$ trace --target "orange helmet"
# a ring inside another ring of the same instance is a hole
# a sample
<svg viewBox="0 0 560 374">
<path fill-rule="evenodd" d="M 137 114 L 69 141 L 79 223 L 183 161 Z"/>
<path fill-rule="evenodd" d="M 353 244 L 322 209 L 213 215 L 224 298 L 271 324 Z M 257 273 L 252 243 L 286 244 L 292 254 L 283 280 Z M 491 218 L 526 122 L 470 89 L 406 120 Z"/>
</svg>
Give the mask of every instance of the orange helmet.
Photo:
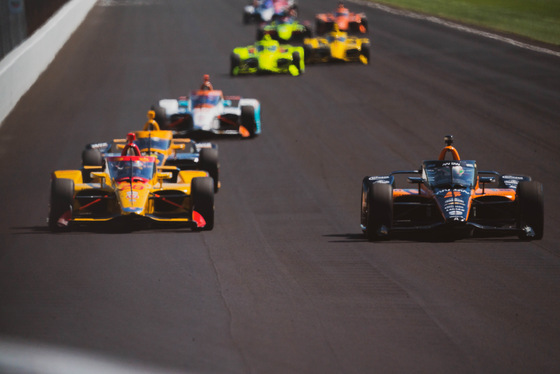
<svg viewBox="0 0 560 374">
<path fill-rule="evenodd" d="M 210 84 L 210 79 L 208 74 L 204 74 L 206 75 L 203 75 L 203 82 L 200 89 L 203 90 L 213 90 L 213 87 L 211 83 Z"/>
</svg>

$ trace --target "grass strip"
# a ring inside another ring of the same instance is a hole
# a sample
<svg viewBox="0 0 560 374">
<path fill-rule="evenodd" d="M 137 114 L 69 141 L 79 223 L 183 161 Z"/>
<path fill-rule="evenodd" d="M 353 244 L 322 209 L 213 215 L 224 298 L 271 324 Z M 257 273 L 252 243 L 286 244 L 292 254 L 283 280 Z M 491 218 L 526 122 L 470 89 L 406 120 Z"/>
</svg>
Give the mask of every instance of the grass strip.
<svg viewBox="0 0 560 374">
<path fill-rule="evenodd" d="M 539 41 L 555 45 L 560 45 L 560 0 L 379 0 L 369 0 L 376 3 L 394 6 L 401 8 L 420 12 L 473 25 L 480 26 L 500 32 L 515 34 Z"/>
</svg>

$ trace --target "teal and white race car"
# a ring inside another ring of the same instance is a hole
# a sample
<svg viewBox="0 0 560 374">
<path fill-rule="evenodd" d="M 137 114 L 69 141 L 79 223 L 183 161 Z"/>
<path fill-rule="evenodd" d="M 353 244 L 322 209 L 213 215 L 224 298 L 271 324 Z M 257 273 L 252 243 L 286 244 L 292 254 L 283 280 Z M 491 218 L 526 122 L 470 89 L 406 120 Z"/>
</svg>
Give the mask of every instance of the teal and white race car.
<svg viewBox="0 0 560 374">
<path fill-rule="evenodd" d="M 245 98 L 238 96 L 224 96 L 222 91 L 214 89 L 209 80 L 209 76 L 205 74 L 203 83 L 200 89 L 191 91 L 190 95 L 181 97 L 177 99 L 162 99 L 158 101 L 157 105 L 151 106 L 155 113 L 155 119 L 162 129 L 173 131 L 174 136 L 179 137 L 187 136 L 192 138 L 203 137 L 208 134 L 221 135 L 239 135 L 243 138 L 253 138 L 261 133 L 261 106 L 259 100 L 252 98 Z"/>
</svg>

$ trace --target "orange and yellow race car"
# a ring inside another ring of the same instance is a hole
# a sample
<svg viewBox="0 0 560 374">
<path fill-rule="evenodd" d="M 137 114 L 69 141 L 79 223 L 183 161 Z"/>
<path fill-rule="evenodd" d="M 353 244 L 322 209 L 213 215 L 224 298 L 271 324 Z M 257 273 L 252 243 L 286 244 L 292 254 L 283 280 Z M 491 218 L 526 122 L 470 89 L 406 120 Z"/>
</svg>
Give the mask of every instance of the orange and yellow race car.
<svg viewBox="0 0 560 374">
<path fill-rule="evenodd" d="M 336 61 L 355 62 L 360 62 L 364 64 L 369 64 L 370 58 L 370 42 L 368 38 L 360 38 L 353 36 L 349 36 L 347 32 L 341 31 L 335 25 L 333 30 L 325 36 L 304 39 L 304 49 L 305 63 L 330 62 Z"/>
<path fill-rule="evenodd" d="M 128 225 L 144 222 L 156 222 L 188 225 L 200 230 L 212 230 L 214 223 L 214 183 L 208 172 L 195 170 L 179 171 L 176 182 L 168 182 L 174 175 L 166 169 L 174 167 L 157 166 L 155 157 L 141 155 L 138 147 L 132 141 L 127 143 L 120 156 L 110 156 L 105 158 L 104 166 L 90 167 L 79 170 L 60 170 L 52 172 L 49 216 L 48 221 L 49 228 L 53 231 L 61 231 L 70 229 L 74 226 L 103 222 L 119 222 Z M 84 181 L 84 174 L 88 174 L 88 182 Z M 132 150 L 134 155 L 126 155 Z"/>
<path fill-rule="evenodd" d="M 169 168 L 173 173 L 173 180 L 176 180 L 179 170 L 206 170 L 214 180 L 215 192 L 218 192 L 220 186 L 219 175 L 218 146 L 213 143 L 199 143 L 188 138 L 174 139 L 172 130 L 161 130 L 155 119 L 155 112 L 150 110 L 148 114 L 148 120 L 141 131 L 136 131 L 132 140 L 138 147 L 142 155 L 156 157 L 157 166 L 175 166 L 177 169 Z M 105 157 L 120 155 L 122 150 L 126 145 L 128 139 L 115 139 L 110 142 L 100 142 L 88 144 L 82 154 L 82 163 L 83 167 L 96 166 L 103 166 Z M 89 176 L 85 175 L 85 179 L 87 182 Z"/>
<path fill-rule="evenodd" d="M 388 175 L 376 176 L 368 176 L 363 179 L 361 201 L 361 229 L 370 241 L 390 238 L 393 234 L 404 231 L 419 231 L 432 230 L 441 234 L 447 239 L 465 237 L 482 232 L 501 235 L 518 235 L 521 240 L 538 240 L 543 238 L 544 214 L 543 185 L 527 176 L 506 174 L 501 174 L 495 171 L 479 171 L 474 160 L 461 160 L 458 151 L 452 146 L 453 137 L 449 135 L 445 137 L 446 144 L 437 160 L 424 161 L 419 170 L 395 171 Z M 415 175 L 407 178 L 409 182 L 418 186 L 415 188 L 396 188 L 395 175 Z M 452 155 L 452 160 L 445 160 L 448 153 Z"/>
<path fill-rule="evenodd" d="M 333 13 L 325 13 L 317 14 L 315 18 L 316 30 L 316 34 L 320 35 L 331 31 L 336 24 L 339 30 L 345 31 L 354 34 L 365 34 L 368 30 L 368 23 L 366 15 L 363 13 L 355 13 L 351 12 L 345 7 L 342 1 L 338 5 L 336 11 Z"/>
</svg>

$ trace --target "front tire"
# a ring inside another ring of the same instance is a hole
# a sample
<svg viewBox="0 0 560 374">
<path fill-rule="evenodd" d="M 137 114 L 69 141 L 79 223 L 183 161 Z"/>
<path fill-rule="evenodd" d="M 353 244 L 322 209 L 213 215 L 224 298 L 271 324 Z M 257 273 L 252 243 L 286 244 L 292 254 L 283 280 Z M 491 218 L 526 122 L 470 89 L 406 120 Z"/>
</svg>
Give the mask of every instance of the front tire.
<svg viewBox="0 0 560 374">
<path fill-rule="evenodd" d="M 370 186 L 367 196 L 367 211 L 366 216 L 367 224 L 365 232 L 367 238 L 371 241 L 376 241 L 389 238 L 389 233 L 392 226 L 393 214 L 393 196 L 392 186 L 388 184 L 375 183 Z"/>
<path fill-rule="evenodd" d="M 362 59 L 362 63 L 366 65 L 368 65 L 370 62 L 370 45 L 368 44 L 364 44 L 366 45 L 362 45 L 361 51 L 361 55 L 366 59 L 365 63 Z"/>
<path fill-rule="evenodd" d="M 232 53 L 230 57 L 230 76 L 235 76 L 239 75 L 239 69 L 241 62 L 240 56 L 234 53 Z"/>
<path fill-rule="evenodd" d="M 519 216 L 518 225 L 520 229 L 522 229 L 527 226 L 531 228 L 535 236 L 531 236 L 525 231 L 520 234 L 520 239 L 527 240 L 539 240 L 543 238 L 544 224 L 544 200 L 543 187 L 541 183 L 536 181 L 520 181 L 516 191 L 518 203 Z"/>
<path fill-rule="evenodd" d="M 198 230 L 208 231 L 213 229 L 214 223 L 214 180 L 210 177 L 197 177 L 192 179 L 192 187 L 191 191 L 192 205 L 192 210 L 198 212 L 204 219 L 206 223 L 205 227 L 195 228 Z"/>
<path fill-rule="evenodd" d="M 56 178 L 51 181 L 50 211 L 49 212 L 48 223 L 49 229 L 53 232 L 63 231 L 69 227 L 59 224 L 58 221 L 66 212 L 71 211 L 72 207 L 74 191 L 74 182 L 70 179 Z"/>
<path fill-rule="evenodd" d="M 304 68 L 302 62 L 302 57 L 299 52 L 294 52 L 292 56 L 293 66 L 294 64 L 297 68 L 300 74 L 301 74 L 304 72 Z"/>
</svg>

